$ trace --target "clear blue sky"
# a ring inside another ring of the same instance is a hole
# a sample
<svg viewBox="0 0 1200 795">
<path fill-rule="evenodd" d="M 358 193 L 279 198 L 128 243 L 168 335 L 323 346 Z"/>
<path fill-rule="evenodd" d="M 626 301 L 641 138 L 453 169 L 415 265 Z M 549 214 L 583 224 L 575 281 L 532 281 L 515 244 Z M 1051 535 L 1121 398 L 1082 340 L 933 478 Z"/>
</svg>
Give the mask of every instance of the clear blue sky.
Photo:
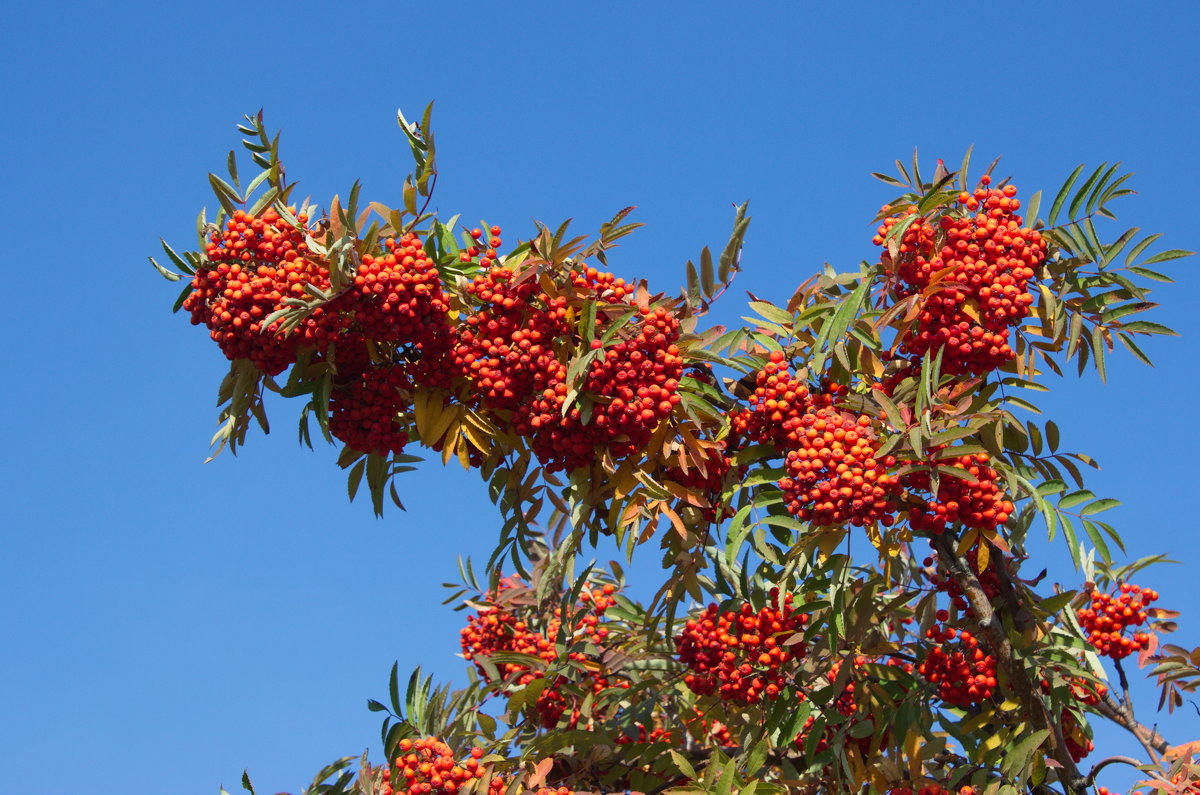
<svg viewBox="0 0 1200 795">
<path fill-rule="evenodd" d="M 8 233 L 3 257 L 10 279 L 1 319 L 10 410 L 4 481 L 0 676 L 2 792 L 213 794 L 249 767 L 261 792 L 297 791 L 326 760 L 378 746 L 377 724 L 364 699 L 383 694 L 392 660 L 456 678 L 458 615 L 438 606 L 458 552 L 484 553 L 495 539 L 496 517 L 474 477 L 431 465 L 401 483 L 410 511 L 374 521 L 367 504 L 348 505 L 333 449 L 299 450 L 289 407 L 275 408 L 276 433 L 253 439 L 243 454 L 203 465 L 224 360 L 202 332 L 168 311 L 176 291 L 148 267 L 159 235 L 187 247 L 198 207 L 214 205 L 204 174 L 220 169 L 241 115 L 265 105 L 269 124 L 282 128 L 288 174 L 322 202 L 361 177 L 366 197 L 397 204 L 408 157 L 393 115 L 399 105 L 414 114 L 436 98 L 441 209 L 503 225 L 510 241 L 540 220 L 572 218 L 586 231 L 630 203 L 648 225 L 611 259 L 616 271 L 673 290 L 687 258 L 726 238 L 732 204 L 750 198 L 753 218 L 739 287 L 780 300 L 825 261 L 845 267 L 872 256 L 870 219 L 889 192 L 866 175 L 919 150 L 955 162 L 972 142 L 981 162 L 1001 153 L 1024 194 L 1056 187 L 1077 163 L 1121 159 L 1138 174 L 1120 220 L 1166 234 L 1168 247 L 1198 248 L 1195 201 L 1199 6 L 1194 3 L 855 4 L 837 12 L 812 3 L 471 3 L 95 4 L 17 3 L 6 12 L 2 45 Z M 1113 513 L 1136 555 L 1164 551 L 1191 564 L 1153 574 L 1163 606 L 1183 608 L 1182 642 L 1200 643 L 1193 607 L 1200 552 L 1195 515 L 1195 344 L 1200 335 L 1198 262 L 1184 261 L 1157 317 L 1185 336 L 1149 342 L 1154 371 L 1118 356 L 1107 385 L 1069 378 L 1042 405 L 1058 411 L 1065 446 L 1093 453 L 1106 467 L 1092 488 L 1126 503 Z M 1180 740 L 1200 737 L 1200 716 L 1190 711 L 1166 724 Z M 1105 730 L 1100 751 L 1134 752 L 1131 743 Z M 1055 547 L 1052 573 L 1074 586 L 1062 546 Z M 1142 719 L 1153 723 L 1153 697 L 1143 696 Z"/>
</svg>

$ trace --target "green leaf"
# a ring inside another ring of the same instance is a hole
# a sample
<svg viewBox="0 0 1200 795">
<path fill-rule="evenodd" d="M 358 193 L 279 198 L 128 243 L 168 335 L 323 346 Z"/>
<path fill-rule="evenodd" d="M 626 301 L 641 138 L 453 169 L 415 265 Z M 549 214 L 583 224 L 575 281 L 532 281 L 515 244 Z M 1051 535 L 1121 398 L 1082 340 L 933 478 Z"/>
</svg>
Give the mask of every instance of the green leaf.
<svg viewBox="0 0 1200 795">
<path fill-rule="evenodd" d="M 1081 510 L 1081 515 L 1087 516 L 1099 513 L 1121 505 L 1121 502 L 1115 499 L 1108 498 L 1104 498 L 1093 501 Z"/>
<path fill-rule="evenodd" d="M 397 715 L 404 715 L 399 696 L 398 679 L 398 662 L 395 662 L 391 670 L 389 682 L 389 692 L 393 713 Z"/>
<path fill-rule="evenodd" d="M 1133 248 L 1126 257 L 1125 262 L 1125 266 L 1131 266 L 1145 249 L 1162 236 L 1161 232 L 1147 236 Z"/>
<path fill-rule="evenodd" d="M 171 281 L 178 281 L 184 278 L 182 274 L 171 271 L 160 264 L 152 257 L 148 257 L 149 261 L 158 272 L 165 278 Z"/>
<path fill-rule="evenodd" d="M 1170 260 L 1191 256 L 1196 252 L 1184 250 L 1175 249 L 1162 252 L 1151 257 L 1145 260 L 1143 264 L 1147 265 Z"/>
<path fill-rule="evenodd" d="M 1177 332 L 1163 325 L 1147 321 L 1134 321 L 1122 325 L 1120 330 L 1128 332 L 1175 336 L 1179 336 Z"/>
<path fill-rule="evenodd" d="M 1111 553 L 1098 527 L 1095 522 L 1084 519 L 1082 521 L 1085 531 L 1105 564 L 1111 563 Z"/>
<path fill-rule="evenodd" d="M 1076 218 L 1078 213 L 1087 197 L 1089 191 L 1101 174 L 1107 165 L 1107 163 L 1102 163 L 1091 175 L 1083 185 L 1077 192 L 1069 208 L 1069 218 Z"/>
<path fill-rule="evenodd" d="M 1149 358 L 1136 344 L 1128 334 L 1119 333 L 1118 338 L 1121 343 L 1142 362 L 1150 366 L 1154 366 L 1152 361 Z"/>
<path fill-rule="evenodd" d="M 898 408 L 891 398 L 882 391 L 877 389 L 871 392 L 871 397 L 877 402 L 896 431 L 902 432 L 906 427 Z"/>
<path fill-rule="evenodd" d="M 690 780 L 695 781 L 698 777 L 694 768 L 688 760 L 679 752 L 670 748 L 669 753 L 671 758 L 675 765 L 677 770 L 687 776 Z"/>
<path fill-rule="evenodd" d="M 794 318 L 792 314 L 785 309 L 766 302 L 755 301 L 748 304 L 750 308 L 764 318 L 772 322 L 780 325 L 790 329 Z"/>
<path fill-rule="evenodd" d="M 1103 334 L 1104 328 L 1098 324 L 1093 329 L 1091 337 L 1092 341 L 1092 348 L 1094 359 L 1098 374 L 1102 382 L 1106 382 L 1105 350 L 1106 346 Z"/>
<path fill-rule="evenodd" d="M 1134 274 L 1160 282 L 1167 283 L 1173 283 L 1174 279 L 1159 272 L 1154 271 L 1150 269 L 1142 267 L 1130 267 L 1129 271 Z"/>
<path fill-rule="evenodd" d="M 712 255 L 707 245 L 701 252 L 701 285 L 706 298 L 712 298 L 715 293 L 714 274 L 714 269 Z"/>
<path fill-rule="evenodd" d="M 1048 597 L 1039 600 L 1039 607 L 1048 614 L 1055 615 L 1058 613 L 1071 602 L 1077 592 L 1075 591 L 1069 591 Z"/>
<path fill-rule="evenodd" d="M 1095 496 L 1090 490 L 1082 489 L 1064 496 L 1058 503 L 1059 510 L 1068 509 L 1074 507 L 1095 498 Z"/>
<path fill-rule="evenodd" d="M 701 297 L 701 287 L 698 274 L 694 263 L 690 260 L 688 260 L 685 267 L 686 279 L 686 293 L 688 304 L 692 306 L 699 306 Z"/>
<path fill-rule="evenodd" d="M 1067 486 L 1062 480 L 1052 479 L 1044 482 L 1037 487 L 1036 493 L 1042 496 L 1046 496 L 1054 494 L 1060 493 L 1066 490 Z"/>
<path fill-rule="evenodd" d="M 1036 223 L 1042 197 L 1042 191 L 1039 190 L 1031 196 L 1029 201 L 1025 208 L 1026 215 L 1024 221 L 1024 226 L 1028 228 L 1033 228 Z"/>
<path fill-rule="evenodd" d="M 1047 222 L 1049 226 L 1054 226 L 1061 208 L 1075 182 L 1085 166 L 1081 163 L 1070 175 L 1056 196 L 1051 206 Z"/>
</svg>

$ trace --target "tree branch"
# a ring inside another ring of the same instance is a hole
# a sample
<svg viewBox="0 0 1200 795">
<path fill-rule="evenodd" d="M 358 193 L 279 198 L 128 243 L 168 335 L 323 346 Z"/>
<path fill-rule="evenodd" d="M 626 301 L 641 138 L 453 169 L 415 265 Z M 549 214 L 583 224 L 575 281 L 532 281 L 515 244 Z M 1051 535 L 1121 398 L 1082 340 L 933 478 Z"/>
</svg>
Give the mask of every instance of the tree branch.
<svg viewBox="0 0 1200 795">
<path fill-rule="evenodd" d="M 945 535 L 935 535 L 929 540 L 968 602 L 987 643 L 999 666 L 1005 673 L 1009 685 L 1036 728 L 1049 730 L 1049 754 L 1059 765 L 1058 777 L 1069 795 L 1086 795 L 1086 780 L 1080 773 L 1066 746 L 1061 725 L 1053 719 L 1020 661 L 1015 654 L 1011 643 L 976 575 L 963 559 L 956 554 L 952 537 Z"/>
</svg>

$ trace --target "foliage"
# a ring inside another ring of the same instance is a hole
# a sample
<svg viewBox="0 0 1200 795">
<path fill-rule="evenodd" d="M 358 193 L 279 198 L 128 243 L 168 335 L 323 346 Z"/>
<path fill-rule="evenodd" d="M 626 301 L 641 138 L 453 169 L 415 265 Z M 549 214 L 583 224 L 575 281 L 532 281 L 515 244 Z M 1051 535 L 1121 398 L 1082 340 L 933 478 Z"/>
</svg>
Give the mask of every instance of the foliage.
<svg viewBox="0 0 1200 795">
<path fill-rule="evenodd" d="M 1099 656 L 1108 652 L 1124 685 L 1120 658 L 1133 651 L 1162 685 L 1162 705 L 1174 710 L 1200 683 L 1200 651 L 1157 642 L 1176 614 L 1127 601 L 1130 577 L 1155 560 L 1119 565 L 1122 537 L 1099 515 L 1119 503 L 1085 488 L 1089 455 L 1062 449 L 1057 423 L 1021 419 L 1050 374 L 1093 369 L 1103 378 L 1118 347 L 1145 362 L 1144 337 L 1174 332 L 1145 318 L 1153 285 L 1171 278 L 1152 268 L 1191 252 L 1149 252 L 1160 236 L 1133 229 L 1107 235 L 1115 201 L 1131 193 L 1119 163 L 1074 170 L 1041 217 L 1040 190 L 1023 207 L 1010 180 L 994 178 L 995 162 L 972 181 L 970 151 L 955 172 L 941 161 L 926 179 L 917 158 L 878 178 L 898 191 L 879 213 L 878 256 L 842 273 L 827 266 L 781 302 L 750 296 L 746 326 L 728 329 L 705 321 L 739 273 L 749 208 L 738 206 L 727 243 L 686 263 L 678 295 L 608 274 L 610 252 L 637 227 L 624 208 L 591 239 L 546 226 L 503 253 L 500 227 L 466 228 L 427 211 L 438 174 L 428 108 L 418 124 L 399 119 L 415 160 L 398 208 L 360 201 L 358 185 L 326 210 L 293 204 L 278 148 L 258 113 L 239 127 L 257 173 L 243 188 L 233 151 L 224 177 L 209 177 L 221 209 L 197 219 L 198 249 L 180 254 L 162 241 L 171 269 L 150 259 L 164 277 L 186 282 L 178 301 L 231 358 L 214 446 L 237 452 L 255 422 L 267 430 L 267 394 L 303 400 L 299 441 L 339 440 L 351 500 L 365 485 L 376 514 L 401 501 L 397 477 L 420 461 L 413 445 L 478 472 L 503 521 L 481 579 L 467 559 L 452 600 L 474 611 L 463 634 L 471 684 L 456 691 L 414 671 L 403 693 L 394 667 L 387 701 L 376 701 L 388 765 L 352 771 L 349 757 L 322 771 L 307 792 L 386 792 L 434 780 L 434 790 L 540 789 L 665 792 L 1085 792 L 1114 757 L 1084 771 L 1092 720 L 1110 719 L 1140 737 L 1160 792 L 1180 791 L 1195 779 L 1187 754 L 1135 720 L 1126 687 L 1111 688 Z M 665 577 L 648 605 L 625 597 L 622 567 L 579 566 L 601 536 L 610 536 L 630 559 L 656 540 Z M 1031 532 L 1063 540 L 1084 584 L 1077 592 L 1048 592 L 1024 570 Z"/>
</svg>

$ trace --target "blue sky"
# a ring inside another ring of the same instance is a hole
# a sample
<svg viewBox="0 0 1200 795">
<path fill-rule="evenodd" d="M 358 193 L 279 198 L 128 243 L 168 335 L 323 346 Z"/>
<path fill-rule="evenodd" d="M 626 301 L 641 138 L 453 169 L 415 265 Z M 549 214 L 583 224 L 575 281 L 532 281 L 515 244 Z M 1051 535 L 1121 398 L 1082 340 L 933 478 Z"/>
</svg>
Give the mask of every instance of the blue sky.
<svg viewBox="0 0 1200 795">
<path fill-rule="evenodd" d="M 496 517 L 474 477 L 430 465 L 401 483 L 410 511 L 374 521 L 367 504 L 348 505 L 334 450 L 296 448 L 292 406 L 275 406 L 275 433 L 253 439 L 242 454 L 203 465 L 223 359 L 202 332 L 168 311 L 176 291 L 147 266 L 161 236 L 187 247 L 198 207 L 214 205 L 204 174 L 221 168 L 242 114 L 265 106 L 269 125 L 282 129 L 288 174 L 321 203 L 362 178 L 365 197 L 397 204 L 409 157 L 393 115 L 437 100 L 440 210 L 503 225 L 508 239 L 571 216 L 585 232 L 630 203 L 648 226 L 610 259 L 616 272 L 672 291 L 702 245 L 724 243 L 734 203 L 751 200 L 752 223 L 739 288 L 780 300 L 825 261 L 845 268 L 873 255 L 871 218 L 889 191 L 866 176 L 913 151 L 955 163 L 971 143 L 980 162 L 1000 154 L 1023 193 L 1056 188 L 1077 163 L 1124 159 L 1141 194 L 1120 207 L 1122 223 L 1167 233 L 1167 247 L 1199 247 L 1192 196 L 1200 159 L 1196 147 L 1199 7 L 1192 3 L 1003 4 L 998 6 L 862 4 L 838 10 L 803 3 L 394 3 L 245 5 L 119 4 L 24 3 L 7 11 L 3 47 L 8 240 L 9 297 L 1 314 L 10 405 L 0 572 L 8 592 L 0 607 L 3 792 L 214 793 L 249 767 L 260 791 L 299 790 L 324 762 L 377 745 L 377 723 L 364 700 L 384 693 L 391 661 L 457 677 L 457 615 L 438 606 L 458 553 L 490 549 Z M 1180 641 L 1200 643 L 1190 612 L 1200 548 L 1194 540 L 1195 369 L 1197 265 L 1185 260 L 1159 294 L 1161 320 L 1185 336 L 1149 342 L 1153 371 L 1118 356 L 1103 387 L 1092 377 L 1065 380 L 1040 404 L 1060 420 L 1065 446 L 1094 454 L 1105 466 L 1091 487 L 1126 503 L 1113 514 L 1135 555 L 1164 551 L 1190 564 L 1154 573 L 1163 606 L 1184 608 Z M 1194 711 L 1166 722 L 1180 741 L 1200 736 Z M 1102 730 L 1099 751 L 1136 752 L 1124 737 Z M 1062 546 L 1049 559 L 1054 577 L 1074 586 Z M 1152 723 L 1153 696 L 1145 695 L 1140 714 Z M 736 291 L 721 311 L 737 317 Z"/>
</svg>

